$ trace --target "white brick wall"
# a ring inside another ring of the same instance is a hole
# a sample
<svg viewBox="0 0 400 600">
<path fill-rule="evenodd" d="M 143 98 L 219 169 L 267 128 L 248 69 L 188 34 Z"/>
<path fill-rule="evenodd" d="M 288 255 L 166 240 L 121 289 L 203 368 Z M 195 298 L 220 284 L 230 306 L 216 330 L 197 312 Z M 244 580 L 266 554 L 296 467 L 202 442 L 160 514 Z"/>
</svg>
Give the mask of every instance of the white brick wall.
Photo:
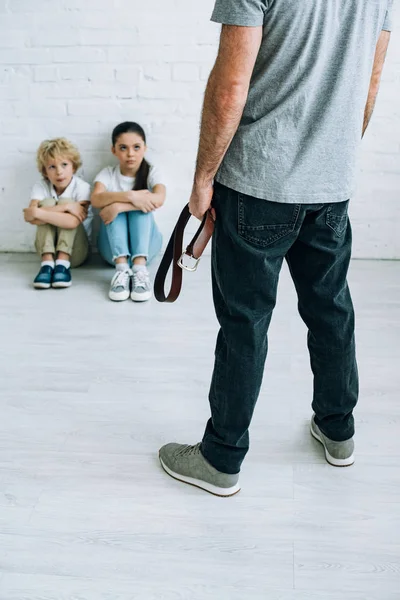
<svg viewBox="0 0 400 600">
<path fill-rule="evenodd" d="M 23 222 L 21 209 L 28 204 L 30 187 L 37 178 L 34 155 L 36 148 L 44 138 L 65 135 L 78 144 L 84 159 L 84 175 L 90 181 L 99 169 L 110 162 L 110 134 L 113 126 L 124 119 L 137 120 L 147 131 L 151 158 L 164 168 L 169 192 L 167 205 L 156 216 L 167 238 L 178 213 L 188 197 L 197 147 L 199 118 L 205 84 L 216 53 L 219 27 L 208 22 L 214 0 L 191 2 L 184 0 L 153 0 L 148 4 L 135 0 L 0 0 L 0 212 L 0 250 L 31 251 L 34 229 Z M 400 258 L 400 237 L 398 233 L 400 210 L 400 92 L 400 24 L 397 20 L 375 117 L 364 143 L 359 193 L 352 206 L 355 240 L 355 256 Z"/>
</svg>

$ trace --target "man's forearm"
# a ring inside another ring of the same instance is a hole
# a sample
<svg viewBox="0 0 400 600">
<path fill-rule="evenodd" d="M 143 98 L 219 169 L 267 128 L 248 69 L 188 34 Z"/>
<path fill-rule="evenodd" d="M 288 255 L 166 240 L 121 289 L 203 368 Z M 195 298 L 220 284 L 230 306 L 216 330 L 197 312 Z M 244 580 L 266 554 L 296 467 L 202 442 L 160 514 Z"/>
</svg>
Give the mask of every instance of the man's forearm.
<svg viewBox="0 0 400 600">
<path fill-rule="evenodd" d="M 376 48 L 368 96 L 364 113 L 364 117 L 362 135 L 364 135 L 372 116 L 379 90 L 382 73 L 386 55 L 390 38 L 390 32 L 386 31 L 382 31 L 378 40 Z"/>
<path fill-rule="evenodd" d="M 248 90 L 241 86 L 224 87 L 224 83 L 218 76 L 218 72 L 214 70 L 210 76 L 205 95 L 202 118 L 199 147 L 195 176 L 195 182 L 202 185 L 211 183 L 239 126 L 247 98 Z"/>
<path fill-rule="evenodd" d="M 370 122 L 374 110 L 379 88 L 378 86 L 371 86 L 369 92 L 367 101 L 364 113 L 362 136 L 364 136 Z"/>
</svg>

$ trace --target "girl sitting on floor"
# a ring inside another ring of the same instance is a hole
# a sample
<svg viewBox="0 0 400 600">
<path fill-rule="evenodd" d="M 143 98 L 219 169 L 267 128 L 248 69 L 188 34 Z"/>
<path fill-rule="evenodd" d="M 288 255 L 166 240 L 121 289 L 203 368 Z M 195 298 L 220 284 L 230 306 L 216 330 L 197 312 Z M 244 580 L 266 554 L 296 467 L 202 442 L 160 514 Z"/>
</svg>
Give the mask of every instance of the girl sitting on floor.
<svg viewBox="0 0 400 600">
<path fill-rule="evenodd" d="M 100 209 L 101 222 L 98 243 L 99 252 L 105 261 L 115 266 L 116 270 L 110 285 L 109 298 L 114 301 L 123 301 L 129 298 L 138 302 L 148 300 L 152 294 L 152 290 L 147 265 L 161 251 L 162 237 L 154 218 L 154 211 L 163 205 L 166 195 L 166 188 L 156 168 L 148 163 L 145 158 L 146 146 L 146 136 L 141 126 L 133 122 L 124 122 L 115 127 L 112 136 L 112 153 L 117 157 L 119 164 L 113 167 L 106 167 L 96 176 L 91 201 L 93 206 Z"/>
</svg>

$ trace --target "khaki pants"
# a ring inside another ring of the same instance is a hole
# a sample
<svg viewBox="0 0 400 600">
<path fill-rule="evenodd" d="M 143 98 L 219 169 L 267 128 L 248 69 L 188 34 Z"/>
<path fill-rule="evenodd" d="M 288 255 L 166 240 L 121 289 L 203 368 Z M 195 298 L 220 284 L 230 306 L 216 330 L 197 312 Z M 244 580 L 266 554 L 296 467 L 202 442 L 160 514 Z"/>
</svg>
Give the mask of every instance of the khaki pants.
<svg viewBox="0 0 400 600">
<path fill-rule="evenodd" d="M 48 224 L 37 226 L 37 231 L 35 243 L 36 250 L 40 256 L 46 253 L 56 254 L 58 252 L 63 252 L 69 254 L 72 268 L 77 267 L 83 264 L 87 258 L 89 253 L 89 241 L 83 225 L 81 223 L 76 229 L 64 229 Z M 51 198 L 47 198 L 39 203 L 39 207 L 46 206 L 54 206 L 57 204 L 66 204 L 72 202 L 72 200 L 66 199 L 61 199 L 57 202 Z"/>
</svg>

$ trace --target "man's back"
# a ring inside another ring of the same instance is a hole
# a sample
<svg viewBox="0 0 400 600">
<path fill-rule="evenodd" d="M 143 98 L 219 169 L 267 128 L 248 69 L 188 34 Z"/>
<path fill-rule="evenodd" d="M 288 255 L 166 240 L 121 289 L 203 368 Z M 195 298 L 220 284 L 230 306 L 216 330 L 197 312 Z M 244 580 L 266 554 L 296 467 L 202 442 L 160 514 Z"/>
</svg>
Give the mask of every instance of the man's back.
<svg viewBox="0 0 400 600">
<path fill-rule="evenodd" d="M 351 197 L 354 191 L 357 152 L 362 134 L 363 115 L 369 87 L 376 44 L 382 29 L 390 29 L 389 0 L 242 0 L 238 0 L 232 12 L 232 2 L 217 0 L 212 20 L 229 25 L 258 26 L 263 24 L 263 40 L 253 73 L 248 99 L 240 125 L 217 176 L 218 181 L 240 192 L 276 202 L 295 203 L 316 203 L 344 201 Z"/>
<path fill-rule="evenodd" d="M 164 469 L 176 479 L 221 496 L 235 495 L 240 489 L 239 480 L 241 465 L 249 449 L 249 428 L 263 380 L 270 320 L 276 303 L 279 274 L 285 259 L 297 292 L 299 313 L 308 329 L 308 346 L 313 376 L 311 435 L 322 444 L 327 462 L 338 468 L 354 464 L 354 409 L 357 405 L 359 385 L 355 346 L 355 316 L 346 276 L 351 258 L 352 232 L 347 210 L 354 182 L 356 152 L 372 112 L 388 45 L 390 24 L 389 0 L 217 0 L 213 19 L 226 25 L 222 30 L 218 54 L 206 88 L 194 182 L 189 204 L 189 212 L 201 220 L 209 209 L 215 220 L 212 254 L 213 298 L 220 329 L 209 396 L 211 415 L 200 445 L 165 444 L 159 454 Z"/>
</svg>

